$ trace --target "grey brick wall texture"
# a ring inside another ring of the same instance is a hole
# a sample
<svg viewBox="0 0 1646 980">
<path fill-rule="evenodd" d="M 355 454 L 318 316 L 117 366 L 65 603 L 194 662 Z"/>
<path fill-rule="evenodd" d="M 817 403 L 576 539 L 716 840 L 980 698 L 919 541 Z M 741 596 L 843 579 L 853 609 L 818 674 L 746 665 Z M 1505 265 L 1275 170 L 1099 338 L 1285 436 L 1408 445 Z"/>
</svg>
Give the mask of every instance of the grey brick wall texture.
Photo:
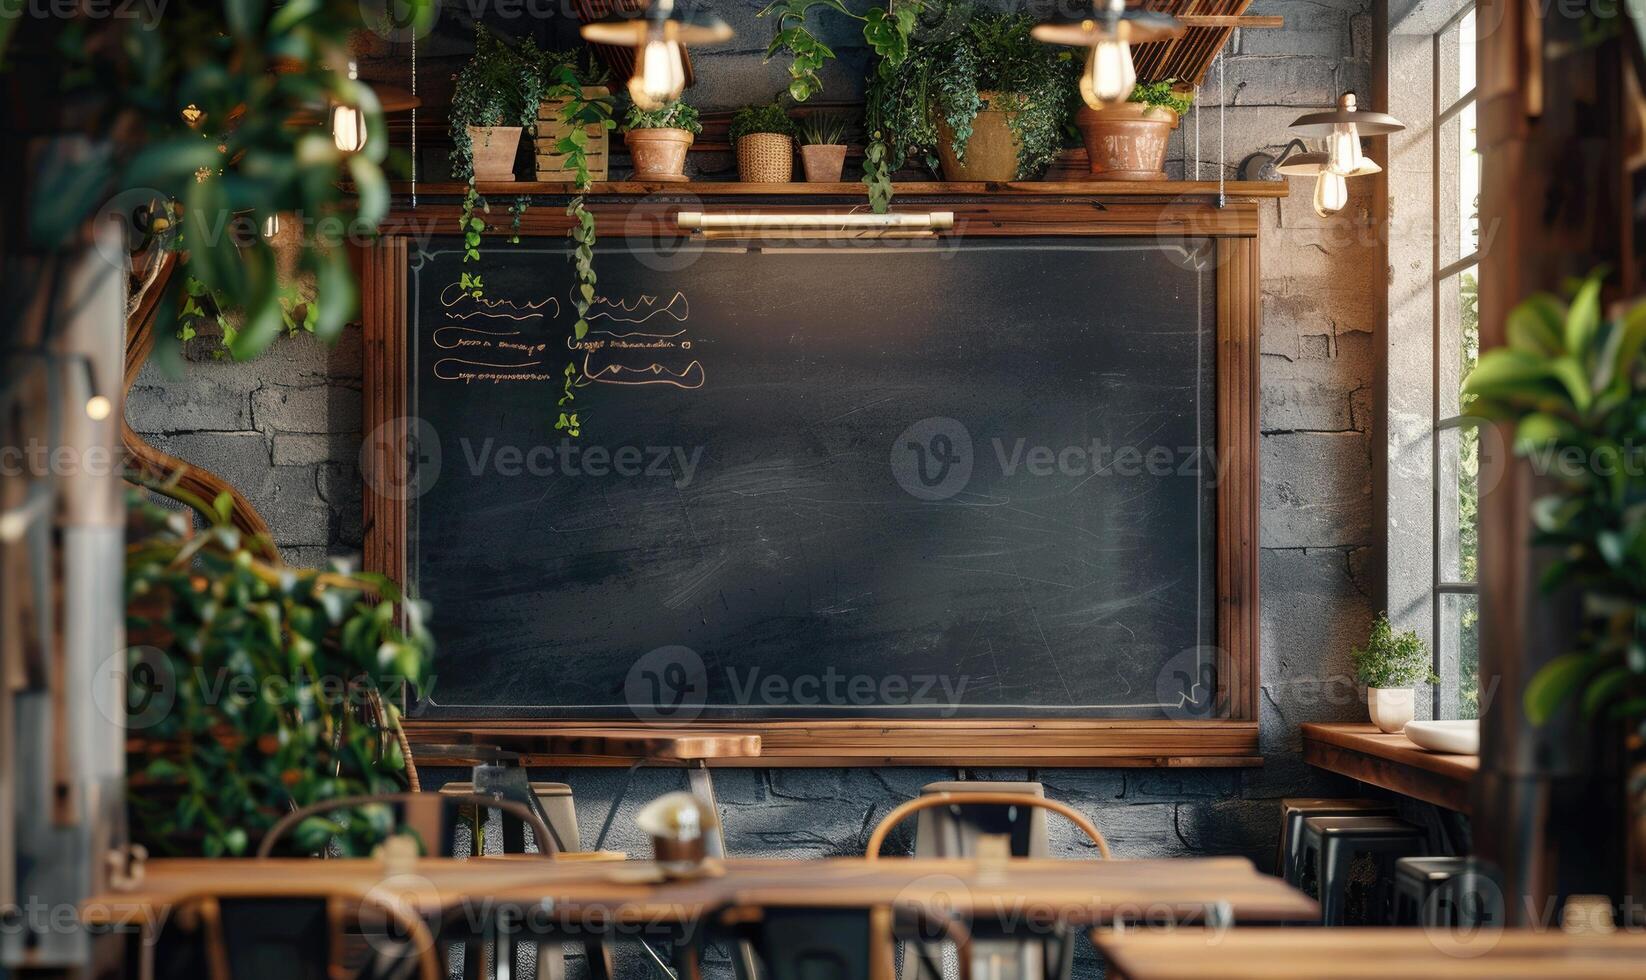
<svg viewBox="0 0 1646 980">
<path fill-rule="evenodd" d="M 1300 761 L 1297 725 L 1364 715 L 1353 694 L 1318 681 L 1349 673 L 1348 652 L 1370 623 L 1375 529 L 1371 485 L 1374 292 L 1383 283 L 1365 181 L 1344 216 L 1325 222 L 1311 212 L 1308 181 L 1295 181 L 1290 198 L 1262 203 L 1261 747 L 1267 764 L 1252 770 L 1036 770 L 1049 794 L 1090 814 L 1120 856 L 1247 855 L 1266 868 L 1274 862 L 1280 796 L 1344 791 Z M 197 340 L 186 375 L 169 380 L 150 364 L 130 393 L 127 416 L 157 447 L 214 469 L 241 488 L 266 516 L 288 561 L 306 566 L 358 553 L 362 539 L 357 455 L 360 440 L 362 359 L 358 331 L 350 329 L 334 348 L 307 337 L 284 339 L 252 363 L 218 360 Z M 1302 109 L 1326 106 L 1343 90 L 1370 91 L 1371 0 L 1259 1 L 1250 12 L 1285 14 L 1284 31 L 1238 31 L 1225 56 L 1225 173 L 1255 149 L 1277 150 L 1290 137 L 1285 127 Z M 735 854 L 794 858 L 859 854 L 878 819 L 929 781 L 955 778 L 954 769 L 728 770 L 716 775 L 729 845 Z M 716 5 L 740 32 L 731 46 L 696 53 L 698 105 L 716 109 L 764 99 L 784 81 L 781 65 L 759 63 L 771 24 L 751 16 L 762 4 Z M 583 839 L 592 843 L 622 775 L 620 770 L 582 769 L 534 774 L 574 785 Z M 638 804 L 684 784 L 678 770 L 641 770 L 606 845 L 640 855 L 649 848 L 630 821 Z M 832 40 L 842 57 L 827 77 L 829 99 L 855 98 L 865 57 L 860 41 L 844 31 Z M 1215 180 L 1219 122 L 1216 69 L 1201 93 L 1200 140 L 1203 178 Z M 1192 116 L 1175 133 L 1171 155 L 1174 176 L 1194 157 Z M 1092 857 L 1093 851 L 1053 820 L 1056 852 L 1067 857 Z M 1023 779 L 1024 770 L 973 770 L 970 779 Z M 428 773 L 429 784 L 456 774 Z"/>
</svg>

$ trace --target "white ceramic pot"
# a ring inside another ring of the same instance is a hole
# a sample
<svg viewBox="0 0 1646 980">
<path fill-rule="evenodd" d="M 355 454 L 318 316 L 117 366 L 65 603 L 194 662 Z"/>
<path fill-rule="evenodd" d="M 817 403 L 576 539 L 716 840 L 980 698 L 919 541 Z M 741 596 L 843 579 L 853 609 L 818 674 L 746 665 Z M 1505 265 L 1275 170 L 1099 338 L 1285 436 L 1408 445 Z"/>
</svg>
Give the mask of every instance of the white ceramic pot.
<svg viewBox="0 0 1646 980">
<path fill-rule="evenodd" d="M 1367 692 L 1367 703 L 1371 721 L 1384 733 L 1393 734 L 1402 732 L 1404 726 L 1414 718 L 1415 688 L 1395 688 L 1389 689 L 1369 688 Z"/>
</svg>

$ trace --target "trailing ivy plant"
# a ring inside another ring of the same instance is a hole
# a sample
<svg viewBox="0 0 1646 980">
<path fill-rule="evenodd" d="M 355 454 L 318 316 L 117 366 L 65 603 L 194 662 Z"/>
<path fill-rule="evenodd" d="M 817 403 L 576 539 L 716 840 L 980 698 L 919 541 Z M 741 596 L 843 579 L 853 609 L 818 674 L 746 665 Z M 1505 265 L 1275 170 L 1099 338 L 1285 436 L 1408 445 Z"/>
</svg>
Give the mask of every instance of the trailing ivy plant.
<svg viewBox="0 0 1646 980">
<path fill-rule="evenodd" d="M 513 46 L 480 24 L 476 25 L 474 54 L 457 75 L 449 112 L 449 132 L 453 147 L 450 154 L 453 175 L 467 184 L 461 209 L 460 228 L 464 237 L 464 262 L 479 262 L 481 236 L 487 225 L 481 214 L 490 214 L 489 204 L 478 190 L 475 179 L 472 141 L 468 127 L 519 127 L 529 129 L 537 116 L 547 85 L 542 69 L 544 56 L 528 38 Z M 518 196 L 511 207 L 511 241 L 518 241 L 518 227 L 530 201 Z"/>
<path fill-rule="evenodd" d="M 849 8 L 844 0 L 774 0 L 757 15 L 774 17 L 778 29 L 765 54 L 768 61 L 782 50 L 791 56 L 789 94 L 797 102 L 803 102 L 823 90 L 818 70 L 836 53 L 816 37 L 808 23 L 808 16 L 815 7 L 862 22 L 864 39 L 878 58 L 877 73 L 882 77 L 896 72 L 905 62 L 911 50 L 911 39 L 932 0 L 886 0 L 885 6 L 870 6 L 860 15 Z M 897 169 L 886 133 L 871 115 L 866 121 L 869 141 L 865 154 L 864 176 L 873 212 L 887 212 L 892 195 L 890 174 Z"/>
<path fill-rule="evenodd" d="M 1029 15 L 975 12 L 956 21 L 963 25 L 954 32 L 912 42 L 901 64 L 890 71 L 884 62 L 868 81 L 866 117 L 869 129 L 878 134 L 885 152 L 877 154 L 871 146 L 868 160 L 877 180 L 914 158 L 936 172 L 942 122 L 952 132 L 950 148 L 957 159 L 963 159 L 977 113 L 985 108 L 1009 112 L 1008 122 L 1019 149 L 1019 180 L 1042 174 L 1061 149 L 1077 67 L 1069 52 L 1035 41 L 1029 33 L 1035 22 Z M 972 4 L 950 0 L 929 0 L 929 6 L 941 3 L 969 10 Z M 986 105 L 980 92 L 994 92 L 992 104 Z"/>
<path fill-rule="evenodd" d="M 143 790 L 129 794 L 136 839 L 158 853 L 242 854 L 291 809 L 342 796 L 400 791 L 408 781 L 396 696 L 424 682 L 431 648 L 419 604 L 404 602 L 394 584 L 382 576 L 298 569 L 261 560 L 231 523 L 228 494 L 208 503 L 174 487 L 157 488 L 211 518 L 208 528 L 193 532 L 182 512 L 163 510 L 134 491 L 130 504 L 134 538 L 126 557 L 127 630 L 131 641 L 129 720 L 137 746 L 130 771 Z M 347 854 L 363 856 L 380 837 L 371 820 L 317 819 L 300 824 L 290 845 L 299 853 L 314 853 L 334 842 Z"/>
<path fill-rule="evenodd" d="M 1646 353 L 1646 304 L 1637 305 L 1615 321 L 1601 315 L 1601 274 L 1574 285 L 1567 297 L 1539 294 L 1519 305 L 1506 319 L 1506 345 L 1483 353 L 1463 386 L 1473 414 L 1503 424 L 1512 435 L 1514 455 L 1528 460 L 1548 493 L 1532 503 L 1530 543 L 1552 555 L 1539 580 L 1544 592 L 1574 590 L 1581 602 L 1582 630 L 1572 649 L 1552 659 L 1534 675 L 1523 696 L 1528 717 L 1541 724 L 1574 699 L 1585 716 L 1646 722 Z"/>
</svg>

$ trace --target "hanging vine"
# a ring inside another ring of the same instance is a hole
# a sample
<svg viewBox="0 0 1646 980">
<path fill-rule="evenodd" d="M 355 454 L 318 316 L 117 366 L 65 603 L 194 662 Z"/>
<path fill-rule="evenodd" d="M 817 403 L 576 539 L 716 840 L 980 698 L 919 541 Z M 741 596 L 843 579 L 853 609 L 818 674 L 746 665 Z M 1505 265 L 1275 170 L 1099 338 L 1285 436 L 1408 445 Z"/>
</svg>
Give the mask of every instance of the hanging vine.
<svg viewBox="0 0 1646 980">
<path fill-rule="evenodd" d="M 766 60 L 785 50 L 791 55 L 789 93 L 796 102 L 804 102 L 824 88 L 818 70 L 837 55 L 812 32 L 807 19 L 813 7 L 820 7 L 861 22 L 864 39 L 879 58 L 879 72 L 884 76 L 896 71 L 909 55 L 911 40 L 928 0 L 887 0 L 884 6 L 869 7 L 862 15 L 851 11 L 842 0 L 775 0 L 759 12 L 758 17 L 774 16 L 778 30 L 766 52 Z M 886 213 L 893 195 L 891 155 L 887 145 L 887 135 L 873 118 L 866 120 L 870 143 L 866 147 L 863 178 L 874 213 Z"/>
</svg>

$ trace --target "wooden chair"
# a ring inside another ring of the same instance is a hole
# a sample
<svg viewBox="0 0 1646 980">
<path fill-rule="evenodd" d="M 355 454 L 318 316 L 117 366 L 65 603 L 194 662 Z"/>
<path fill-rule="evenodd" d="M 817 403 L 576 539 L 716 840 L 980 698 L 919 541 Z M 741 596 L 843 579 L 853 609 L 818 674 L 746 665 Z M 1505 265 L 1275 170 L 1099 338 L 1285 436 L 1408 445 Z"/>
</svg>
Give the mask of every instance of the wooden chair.
<svg viewBox="0 0 1646 980">
<path fill-rule="evenodd" d="M 940 950 L 946 945 L 956 949 L 960 980 L 971 980 L 974 960 L 970 932 L 959 920 L 940 909 L 916 904 L 899 904 L 888 907 L 764 907 L 735 906 L 705 918 L 715 931 L 730 932 L 735 943 L 746 944 L 757 953 L 760 980 L 895 980 L 894 953 L 899 938 L 920 948 L 929 957 L 939 957 L 926 965 L 941 974 Z M 707 937 L 700 932 L 690 957 L 678 964 L 680 980 L 701 980 L 699 950 Z"/>
<path fill-rule="evenodd" d="M 539 853 L 549 856 L 557 854 L 556 837 L 542 820 L 521 805 L 481 794 L 400 793 L 343 797 L 322 801 L 292 812 L 272 827 L 258 847 L 258 857 L 269 857 L 280 843 L 305 819 L 345 810 L 387 806 L 400 810 L 400 825 L 414 834 L 422 843 L 425 854 L 456 857 L 457 828 L 462 821 L 496 811 L 530 829 Z"/>
<path fill-rule="evenodd" d="M 443 980 L 436 944 L 425 922 L 411 910 L 373 895 L 325 886 L 270 886 L 253 878 L 192 895 L 177 902 L 161 925 L 144 975 L 170 977 L 188 976 L 219 980 L 386 980 Z M 346 926 L 357 923 L 365 943 L 347 941 Z M 344 965 L 348 950 L 360 953 L 363 945 L 363 962 L 356 966 Z"/>
<path fill-rule="evenodd" d="M 872 832 L 866 851 L 867 859 L 876 860 L 888 834 L 911 815 L 921 816 L 920 831 L 928 834 L 929 852 L 921 847 L 922 837 L 916 836 L 917 856 L 969 856 L 978 835 L 1003 831 L 1010 838 L 1013 857 L 1043 856 L 1046 852 L 1044 820 L 1035 818 L 1046 810 L 1060 814 L 1076 825 L 1096 846 L 1104 859 L 1112 858 L 1106 840 L 1096 826 L 1083 814 L 1068 805 L 1040 796 L 1038 784 L 1008 784 L 1012 790 L 937 789 L 942 786 L 965 785 L 949 783 L 928 788 L 937 790 L 908 801 L 893 809 Z M 1073 937 L 1061 924 L 1053 935 L 1045 937 L 1017 936 L 991 928 L 989 935 L 974 935 L 971 942 L 972 968 L 977 975 L 1004 980 L 1046 980 L 1071 976 L 1073 963 Z M 908 980 L 942 980 L 942 972 L 933 968 L 929 958 L 916 942 L 904 946 L 903 976 Z M 948 819 L 930 819 L 939 813 Z"/>
</svg>

